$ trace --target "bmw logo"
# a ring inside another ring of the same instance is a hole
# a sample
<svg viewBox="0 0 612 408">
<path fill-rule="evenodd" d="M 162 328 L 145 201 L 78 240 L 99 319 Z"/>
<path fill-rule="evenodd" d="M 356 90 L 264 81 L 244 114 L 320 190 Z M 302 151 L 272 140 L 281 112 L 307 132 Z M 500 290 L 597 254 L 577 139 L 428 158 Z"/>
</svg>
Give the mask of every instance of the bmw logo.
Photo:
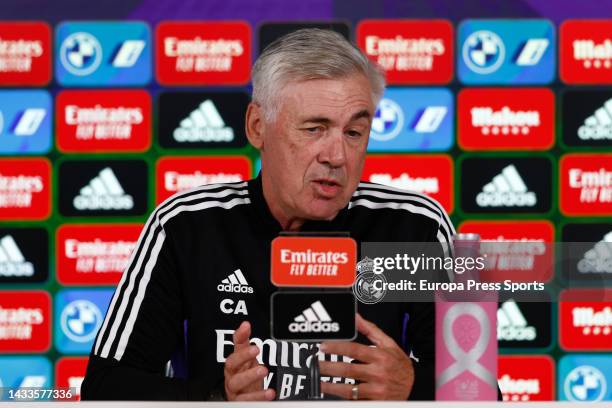
<svg viewBox="0 0 612 408">
<path fill-rule="evenodd" d="M 605 395 L 607 386 L 605 378 L 601 371 L 596 368 L 591 366 L 584 365 L 575 368 L 566 376 L 564 384 L 564 389 L 566 397 L 571 401 L 588 402 L 594 402 L 601 401 Z"/>
<path fill-rule="evenodd" d="M 404 124 L 404 115 L 400 106 L 391 99 L 383 98 L 379 103 L 372 122 L 370 137 L 377 141 L 387 141 L 393 139 L 402 131 Z"/>
<path fill-rule="evenodd" d="M 499 36 L 493 32 L 485 30 L 481 30 L 475 32 L 468 36 L 463 45 L 462 54 L 464 62 L 471 70 L 479 74 L 489 74 L 494 72 L 500 67 L 504 60 L 505 56 L 505 47 L 503 42 Z"/>
<path fill-rule="evenodd" d="M 60 319 L 61 327 L 65 335 L 73 341 L 81 343 L 87 342 L 94 339 L 102 322 L 102 315 L 98 307 L 93 303 L 87 300 L 80 299 L 72 302 L 65 306 L 62 311 Z"/>
<path fill-rule="evenodd" d="M 102 48 L 95 36 L 85 32 L 78 32 L 70 35 L 62 41 L 60 52 L 60 59 L 64 68 L 72 74 L 82 76 L 90 74 L 98 68 L 102 60 Z"/>
</svg>

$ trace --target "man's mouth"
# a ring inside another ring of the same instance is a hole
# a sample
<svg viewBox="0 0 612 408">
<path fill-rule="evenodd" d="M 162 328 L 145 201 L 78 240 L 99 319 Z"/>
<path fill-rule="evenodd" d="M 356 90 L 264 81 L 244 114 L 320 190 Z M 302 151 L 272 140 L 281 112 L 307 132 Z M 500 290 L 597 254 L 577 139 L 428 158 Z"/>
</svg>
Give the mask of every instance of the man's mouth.
<svg viewBox="0 0 612 408">
<path fill-rule="evenodd" d="M 341 188 L 341 184 L 332 179 L 319 179 L 312 181 L 318 194 L 326 198 L 332 198 L 336 196 L 339 192 Z"/>
</svg>

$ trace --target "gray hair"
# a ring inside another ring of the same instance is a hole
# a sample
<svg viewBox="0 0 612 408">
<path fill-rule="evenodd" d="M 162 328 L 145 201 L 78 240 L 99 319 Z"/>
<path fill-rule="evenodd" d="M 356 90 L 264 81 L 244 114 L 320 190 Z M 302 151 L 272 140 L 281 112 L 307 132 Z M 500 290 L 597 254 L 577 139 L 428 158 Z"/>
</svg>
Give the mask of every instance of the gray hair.
<svg viewBox="0 0 612 408">
<path fill-rule="evenodd" d="M 342 36 L 334 31 L 314 28 L 308 28 L 292 32 L 276 40 L 265 48 L 252 67 L 253 101 L 262 107 L 266 120 L 272 120 L 279 109 L 275 97 L 286 84 L 292 81 L 302 81 L 314 79 L 335 79 L 345 77 L 352 74 L 362 74 L 370 81 L 373 102 L 375 106 L 382 96 L 385 86 L 385 78 L 381 70 L 364 55 L 361 51 Z"/>
</svg>

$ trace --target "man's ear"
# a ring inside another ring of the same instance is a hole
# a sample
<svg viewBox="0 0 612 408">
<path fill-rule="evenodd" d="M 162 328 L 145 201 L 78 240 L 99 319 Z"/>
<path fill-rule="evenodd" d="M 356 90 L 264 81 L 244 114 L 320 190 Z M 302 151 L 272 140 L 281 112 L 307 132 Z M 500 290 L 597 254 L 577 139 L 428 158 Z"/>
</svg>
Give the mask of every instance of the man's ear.
<svg viewBox="0 0 612 408">
<path fill-rule="evenodd" d="M 263 129 L 264 123 L 263 110 L 261 106 L 254 102 L 250 102 L 248 106 L 246 114 L 245 127 L 246 136 L 252 146 L 259 150 L 263 147 Z"/>
</svg>

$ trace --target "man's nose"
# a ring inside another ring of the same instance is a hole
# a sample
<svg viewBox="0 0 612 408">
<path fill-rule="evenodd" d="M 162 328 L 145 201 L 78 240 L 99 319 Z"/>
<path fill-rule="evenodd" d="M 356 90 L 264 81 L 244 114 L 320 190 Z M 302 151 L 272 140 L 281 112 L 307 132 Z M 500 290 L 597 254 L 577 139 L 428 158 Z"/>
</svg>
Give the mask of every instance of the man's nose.
<svg viewBox="0 0 612 408">
<path fill-rule="evenodd" d="M 319 161 L 329 165 L 332 167 L 341 167 L 346 161 L 346 152 L 344 140 L 344 133 L 340 130 L 335 130 L 328 132 L 319 155 Z"/>
</svg>

